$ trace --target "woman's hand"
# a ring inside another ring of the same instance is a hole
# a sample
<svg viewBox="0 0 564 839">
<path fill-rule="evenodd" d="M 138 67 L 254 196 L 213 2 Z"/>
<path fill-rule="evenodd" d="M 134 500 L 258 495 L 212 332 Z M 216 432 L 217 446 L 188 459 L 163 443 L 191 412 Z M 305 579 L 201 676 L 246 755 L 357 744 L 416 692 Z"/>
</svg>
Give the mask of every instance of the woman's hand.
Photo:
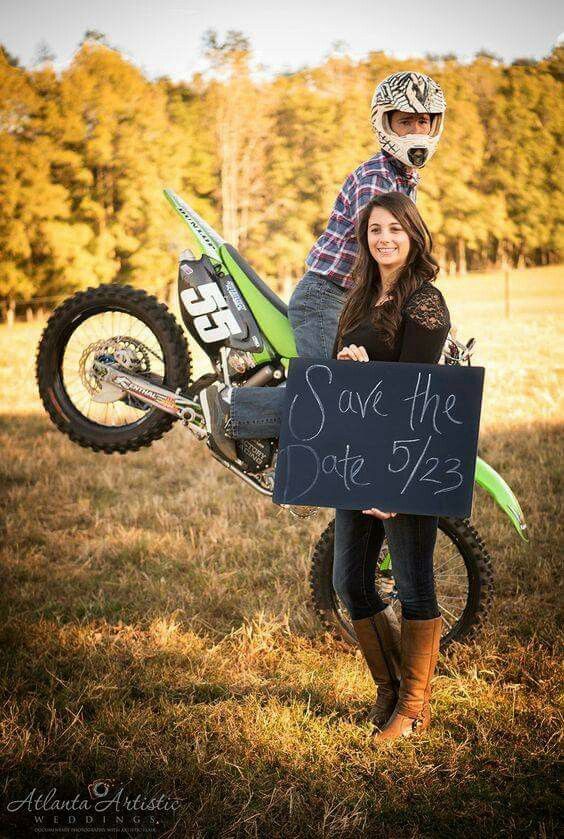
<svg viewBox="0 0 564 839">
<path fill-rule="evenodd" d="M 364 514 L 371 515 L 382 520 L 388 519 L 397 515 L 395 512 L 386 513 L 382 511 L 377 508 L 370 508 L 362 511 Z"/>
<path fill-rule="evenodd" d="M 343 347 L 336 356 L 337 360 L 351 360 L 368 362 L 369 358 L 366 349 L 362 346 L 358 346 L 353 344 L 347 347 Z"/>
</svg>

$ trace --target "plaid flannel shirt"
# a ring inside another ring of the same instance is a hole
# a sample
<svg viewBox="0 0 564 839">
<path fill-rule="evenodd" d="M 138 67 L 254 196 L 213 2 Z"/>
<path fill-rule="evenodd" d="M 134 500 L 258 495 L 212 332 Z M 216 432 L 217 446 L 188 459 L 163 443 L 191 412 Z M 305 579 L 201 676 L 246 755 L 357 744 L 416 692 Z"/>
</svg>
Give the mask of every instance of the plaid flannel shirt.
<svg viewBox="0 0 564 839">
<path fill-rule="evenodd" d="M 414 169 L 410 171 L 399 161 L 386 152 L 382 151 L 362 164 L 347 177 L 337 197 L 325 231 L 318 239 L 306 258 L 306 264 L 308 269 L 322 275 L 346 289 L 352 286 L 350 274 L 357 253 L 356 226 L 359 214 L 373 196 L 379 193 L 395 191 L 405 194 L 415 202 L 419 173 Z"/>
</svg>

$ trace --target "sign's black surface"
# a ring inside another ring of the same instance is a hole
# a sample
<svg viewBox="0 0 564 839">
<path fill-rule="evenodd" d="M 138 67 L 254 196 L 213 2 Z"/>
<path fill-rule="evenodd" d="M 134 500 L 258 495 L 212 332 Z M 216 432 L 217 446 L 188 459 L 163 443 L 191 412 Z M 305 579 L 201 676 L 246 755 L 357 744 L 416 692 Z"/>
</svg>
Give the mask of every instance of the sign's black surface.
<svg viewBox="0 0 564 839">
<path fill-rule="evenodd" d="M 471 511 L 484 372 L 484 368 L 390 362 L 362 362 L 292 358 L 290 363 L 273 498 L 276 503 L 355 509 L 374 507 L 387 511 L 446 516 L 467 517 Z"/>
</svg>

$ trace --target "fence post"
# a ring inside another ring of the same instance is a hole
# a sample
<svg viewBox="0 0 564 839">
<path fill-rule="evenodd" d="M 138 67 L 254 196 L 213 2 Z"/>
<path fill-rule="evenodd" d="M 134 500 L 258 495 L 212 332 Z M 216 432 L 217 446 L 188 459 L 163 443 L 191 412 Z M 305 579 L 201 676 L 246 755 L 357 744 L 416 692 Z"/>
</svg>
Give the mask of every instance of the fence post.
<svg viewBox="0 0 564 839">
<path fill-rule="evenodd" d="M 510 298 L 509 294 L 510 290 L 509 285 L 509 271 L 507 268 L 504 272 L 504 308 L 505 318 L 508 319 L 510 315 Z"/>
</svg>

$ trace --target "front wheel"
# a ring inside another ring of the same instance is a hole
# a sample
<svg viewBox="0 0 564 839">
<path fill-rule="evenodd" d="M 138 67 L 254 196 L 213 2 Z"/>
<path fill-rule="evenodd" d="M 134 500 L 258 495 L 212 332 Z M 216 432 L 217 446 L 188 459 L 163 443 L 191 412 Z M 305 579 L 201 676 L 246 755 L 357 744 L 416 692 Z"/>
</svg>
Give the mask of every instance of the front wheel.
<svg viewBox="0 0 564 839">
<path fill-rule="evenodd" d="M 490 611 L 493 594 L 493 575 L 491 559 L 480 536 L 467 519 L 439 518 L 437 540 L 434 555 L 434 572 L 437 598 L 443 619 L 441 646 L 443 650 L 453 641 L 468 642 L 476 636 Z M 310 594 L 313 606 L 324 627 L 340 640 L 356 645 L 356 639 L 348 612 L 333 588 L 334 519 L 321 535 L 312 553 L 310 573 Z M 391 570 L 387 570 L 388 548 L 384 539 L 376 574 L 376 589 L 382 598 L 393 606 L 399 617 L 401 609 L 393 577 L 393 561 Z"/>
<path fill-rule="evenodd" d="M 93 363 L 97 356 L 118 355 L 132 372 L 173 391 L 187 389 L 190 379 L 191 360 L 185 336 L 167 307 L 145 292 L 128 286 L 107 284 L 78 293 L 63 302 L 52 314 L 42 335 L 37 352 L 36 371 L 39 392 L 44 405 L 54 424 L 75 442 L 96 451 L 125 453 L 149 445 L 172 427 L 176 418 L 126 394 L 115 387 L 100 384 L 93 372 Z"/>
</svg>

